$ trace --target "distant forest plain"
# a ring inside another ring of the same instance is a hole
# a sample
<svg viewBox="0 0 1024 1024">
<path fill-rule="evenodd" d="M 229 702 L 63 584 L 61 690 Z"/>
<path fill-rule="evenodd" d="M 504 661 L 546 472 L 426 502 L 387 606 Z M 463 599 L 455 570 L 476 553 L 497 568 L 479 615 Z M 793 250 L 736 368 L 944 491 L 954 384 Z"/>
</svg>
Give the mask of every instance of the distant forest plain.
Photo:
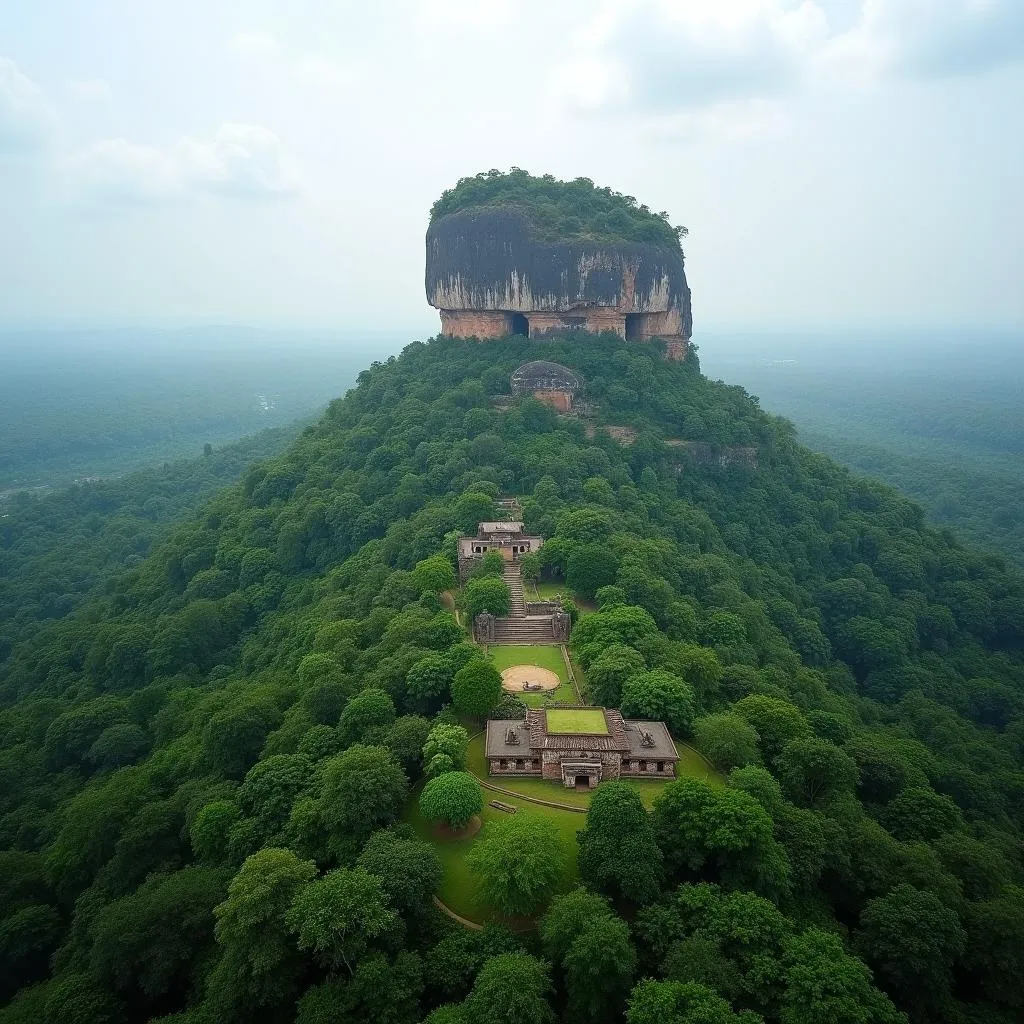
<svg viewBox="0 0 1024 1024">
<path fill-rule="evenodd" d="M 4 370 L 0 377 L 0 503 L 27 489 L 39 497 L 77 481 L 119 478 L 146 469 L 138 487 L 157 487 L 161 473 L 195 477 L 191 499 L 174 510 L 186 515 L 250 456 L 271 457 L 331 400 L 353 386 L 360 370 L 399 351 L 414 335 L 212 328 L 194 329 L 0 333 Z M 1024 566 L 1024 410 L 1024 337 L 1008 334 L 768 334 L 711 332 L 695 336 L 703 372 L 758 395 L 763 408 L 793 421 L 803 442 L 862 474 L 881 479 L 923 503 L 933 524 L 954 530 L 962 540 Z M 220 448 L 269 429 L 275 432 L 234 453 L 225 452 L 218 471 L 197 473 L 179 462 L 203 458 L 204 447 Z"/>
</svg>

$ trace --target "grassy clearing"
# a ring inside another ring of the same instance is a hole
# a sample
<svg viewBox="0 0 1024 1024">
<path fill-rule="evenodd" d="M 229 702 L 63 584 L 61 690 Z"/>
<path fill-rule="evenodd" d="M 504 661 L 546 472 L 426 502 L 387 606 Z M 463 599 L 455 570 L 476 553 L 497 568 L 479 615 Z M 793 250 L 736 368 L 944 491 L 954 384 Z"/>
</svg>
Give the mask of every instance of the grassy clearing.
<svg viewBox="0 0 1024 1024">
<path fill-rule="evenodd" d="M 550 693 L 550 699 L 562 703 L 574 703 L 577 698 L 569 682 L 567 673 L 560 649 L 557 645 L 496 645 L 488 648 L 493 663 L 499 671 L 518 665 L 530 665 L 550 670 L 558 675 L 561 685 L 553 691 L 537 692 L 520 692 L 515 696 L 530 707 L 542 707 L 546 702 L 546 697 Z"/>
<path fill-rule="evenodd" d="M 593 708 L 586 709 L 551 709 L 546 712 L 546 721 L 548 733 L 578 733 L 594 735 L 607 735 L 609 731 L 604 713 L 601 709 Z"/>
<path fill-rule="evenodd" d="M 555 645 L 496 645 L 489 647 L 490 656 L 496 668 L 500 671 L 518 665 L 529 665 L 547 669 L 558 675 L 562 683 L 567 683 L 568 679 L 560 648 Z"/>
<path fill-rule="evenodd" d="M 419 789 L 411 797 L 406 809 L 405 820 L 411 824 L 419 836 L 431 843 L 437 851 L 444 869 L 444 875 L 438 891 L 439 898 L 455 912 L 477 923 L 502 920 L 501 915 L 495 913 L 478 898 L 475 880 L 466 863 L 466 855 L 486 834 L 488 822 L 508 818 L 508 813 L 489 807 L 488 800 L 497 798 L 518 808 L 518 813 L 547 818 L 555 824 L 563 844 L 565 856 L 565 871 L 560 891 L 567 891 L 579 883 L 577 831 L 584 827 L 586 817 L 579 813 L 545 807 L 512 797 L 490 793 L 484 789 L 484 807 L 481 817 L 485 826 L 475 835 L 467 838 L 443 839 L 434 836 L 432 825 L 422 818 L 418 807 Z"/>
</svg>

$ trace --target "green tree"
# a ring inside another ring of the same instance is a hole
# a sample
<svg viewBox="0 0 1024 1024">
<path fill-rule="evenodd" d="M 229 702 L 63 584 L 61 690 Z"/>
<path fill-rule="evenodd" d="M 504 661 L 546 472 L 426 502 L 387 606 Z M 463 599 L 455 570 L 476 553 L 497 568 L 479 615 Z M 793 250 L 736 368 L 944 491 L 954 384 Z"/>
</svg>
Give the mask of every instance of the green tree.
<svg viewBox="0 0 1024 1024">
<path fill-rule="evenodd" d="M 424 818 L 429 821 L 443 821 L 451 828 L 457 830 L 465 829 L 474 816 L 481 812 L 483 805 L 481 787 L 473 775 L 461 771 L 450 771 L 429 780 L 420 794 L 419 806 Z"/>
<path fill-rule="evenodd" d="M 390 829 L 375 832 L 367 842 L 357 861 L 358 866 L 378 877 L 392 904 L 406 919 L 419 921 L 430 913 L 432 905 L 430 901 L 442 879 L 443 869 L 435 847 L 431 844 L 417 839 L 411 831 Z"/>
<path fill-rule="evenodd" d="M 811 928 L 799 935 L 785 939 L 782 958 L 784 983 L 780 1020 L 786 1024 L 897 1024 L 906 1019 L 895 1008 L 887 997 L 874 986 L 871 972 L 862 961 L 847 954 L 838 936 L 817 928 Z"/>
<path fill-rule="evenodd" d="M 857 780 L 857 769 L 853 760 L 841 749 L 828 741 L 806 736 L 793 740 L 783 748 L 777 760 L 777 773 L 785 793 L 795 802 L 805 806 L 813 806 L 844 792 L 852 792 Z"/>
<path fill-rule="evenodd" d="M 735 1014 L 727 1001 L 703 984 L 645 980 L 635 986 L 630 996 L 626 1017 L 627 1024 L 758 1024 L 762 1018 L 747 1011 Z"/>
<path fill-rule="evenodd" d="M 505 565 L 505 560 L 500 551 L 491 550 L 475 561 L 471 571 L 471 578 L 476 579 L 491 577 L 502 577 Z"/>
<path fill-rule="evenodd" d="M 951 967 L 965 948 L 965 934 L 955 911 L 945 906 L 935 894 L 901 883 L 885 895 L 869 901 L 863 911 L 855 938 L 857 949 L 873 968 L 882 985 L 900 1005 L 919 1016 L 926 1007 L 940 1007 L 949 997 Z"/>
<path fill-rule="evenodd" d="M 391 961 L 381 954 L 373 954 L 360 961 L 347 982 L 335 977 L 309 989 L 299 1001 L 296 1024 L 329 1024 L 340 1020 L 354 1024 L 415 1024 L 420 1019 L 419 1002 L 423 987 L 422 965 L 416 953 L 401 952 Z"/>
<path fill-rule="evenodd" d="M 354 965 L 373 945 L 397 925 L 397 914 L 391 905 L 380 878 L 359 867 L 351 869 L 336 869 L 298 889 L 286 915 L 286 923 L 297 936 L 299 948 L 311 951 L 326 968 L 334 969 L 344 966 L 351 976 L 354 972 Z"/>
<path fill-rule="evenodd" d="M 523 953 L 506 953 L 491 958 L 483 966 L 464 1005 L 466 1019 L 474 1024 L 553 1024 L 555 1018 L 547 999 L 551 991 L 551 983 L 547 965 L 533 957 Z"/>
<path fill-rule="evenodd" d="M 623 686 L 621 709 L 626 717 L 663 721 L 676 736 L 688 735 L 695 712 L 695 697 L 692 687 L 679 677 L 663 670 L 651 670 L 629 678 Z"/>
<path fill-rule="evenodd" d="M 479 492 L 468 491 L 459 497 L 455 504 L 453 511 L 456 523 L 464 532 L 475 536 L 479 522 L 494 521 L 495 511 L 493 499 L 489 495 Z"/>
<path fill-rule="evenodd" d="M 527 553 L 519 557 L 519 564 L 522 577 L 524 581 L 535 581 L 540 578 L 542 566 L 539 555 L 535 553 Z"/>
<path fill-rule="evenodd" d="M 230 800 L 216 800 L 205 805 L 196 816 L 190 830 L 190 838 L 193 851 L 198 859 L 210 864 L 222 863 L 226 858 L 228 850 L 228 839 L 231 829 L 239 819 L 241 813 L 236 803 Z"/>
<path fill-rule="evenodd" d="M 444 555 L 438 554 L 417 562 L 413 570 L 413 583 L 421 593 L 437 593 L 454 589 L 458 581 L 455 571 L 450 561 Z"/>
<path fill-rule="evenodd" d="M 748 794 L 735 789 L 716 790 L 706 782 L 689 778 L 680 778 L 668 784 L 654 804 L 652 819 L 656 839 L 663 853 L 668 874 L 677 879 L 705 876 L 709 873 L 726 883 L 772 894 L 784 892 L 788 885 L 789 868 L 784 851 L 774 839 L 772 821 L 766 811 Z"/>
<path fill-rule="evenodd" d="M 425 714 L 436 713 L 448 697 L 455 670 L 447 657 L 436 652 L 426 655 L 413 664 L 406 674 L 406 691 L 411 705 L 418 711 Z"/>
<path fill-rule="evenodd" d="M 578 833 L 580 874 L 584 881 L 594 889 L 615 899 L 641 904 L 650 902 L 659 895 L 663 873 L 661 852 L 655 840 L 652 823 L 638 793 L 624 782 L 611 781 L 601 785 L 594 794 L 587 812 L 585 828 Z"/>
<path fill-rule="evenodd" d="M 963 826 L 962 814 L 950 798 L 923 787 L 910 787 L 895 797 L 885 810 L 883 822 L 896 837 L 905 841 L 931 841 Z"/>
<path fill-rule="evenodd" d="M 179 995 L 186 991 L 192 968 L 206 956 L 213 943 L 214 909 L 224 898 L 227 879 L 225 871 L 201 867 L 186 867 L 176 873 L 151 875 L 134 893 L 107 904 L 94 918 L 90 927 L 91 947 L 88 959 L 92 972 L 106 986 L 133 1000 L 140 998 L 145 1005 L 153 1007 L 170 994 Z"/>
<path fill-rule="evenodd" d="M 744 719 L 737 715 L 729 713 L 720 713 L 696 719 L 693 723 L 693 743 L 717 768 L 723 771 L 753 763 L 759 759 L 758 736 L 753 727 Z"/>
<path fill-rule="evenodd" d="M 591 696 L 596 703 L 608 707 L 617 707 L 621 704 L 623 687 L 628 679 L 643 673 L 646 667 L 643 657 L 634 649 L 623 644 L 612 643 L 587 667 L 586 679 Z"/>
<path fill-rule="evenodd" d="M 566 571 L 566 582 L 571 589 L 585 599 L 592 600 L 598 589 L 615 583 L 619 565 L 618 560 L 613 551 L 603 544 L 597 543 L 588 543 L 575 548 L 569 556 Z"/>
<path fill-rule="evenodd" d="M 636 957 L 625 922 L 616 918 L 605 901 L 582 889 L 578 889 L 555 900 L 540 923 L 540 930 L 545 952 L 563 970 L 568 1003 L 566 1016 L 570 1019 L 585 1021 L 617 1018 L 621 1013 L 636 970 Z"/>
<path fill-rule="evenodd" d="M 809 734 L 810 728 L 799 709 L 786 701 L 760 694 L 752 694 L 736 702 L 733 707 L 733 712 L 746 719 L 758 734 L 763 756 L 772 765 L 788 742 Z"/>
<path fill-rule="evenodd" d="M 490 662 L 481 658 L 469 663 L 455 673 L 451 688 L 453 705 L 461 714 L 476 718 L 485 718 L 500 699 L 502 694 L 501 675 Z"/>
<path fill-rule="evenodd" d="M 416 715 L 404 715 L 396 719 L 383 738 L 383 745 L 390 750 L 410 780 L 417 780 L 422 773 L 423 765 L 422 751 L 431 729 L 430 719 Z"/>
<path fill-rule="evenodd" d="M 700 703 L 710 703 L 716 701 L 724 669 L 715 651 L 710 648 L 691 644 L 684 644 L 679 652 L 678 668 L 683 678 L 693 687 Z"/>
<path fill-rule="evenodd" d="M 964 925 L 967 939 L 963 956 L 963 965 L 974 983 L 978 984 L 986 999 L 1017 1013 L 1024 1009 L 1024 892 L 1018 887 L 1011 887 L 995 899 L 967 905 L 965 909 Z"/>
<path fill-rule="evenodd" d="M 382 747 L 355 745 L 324 764 L 322 771 L 323 785 L 319 805 L 319 817 L 328 832 L 328 848 L 337 858 L 346 859 L 375 831 L 398 820 L 402 813 L 408 793 L 408 781 L 390 751 Z"/>
<path fill-rule="evenodd" d="M 423 747 L 423 761 L 427 777 L 434 777 L 446 771 L 459 770 L 465 767 L 468 744 L 468 733 L 462 726 L 443 722 L 439 722 L 431 728 Z"/>
<path fill-rule="evenodd" d="M 211 716 L 203 728 L 203 748 L 207 759 L 213 768 L 232 778 L 241 779 L 249 768 L 257 761 L 268 734 L 280 724 L 281 712 L 267 700 L 256 700 L 239 704 L 231 703 Z"/>
<path fill-rule="evenodd" d="M 278 1006 L 294 996 L 297 980 L 297 953 L 286 922 L 286 915 L 296 893 L 316 876 L 313 862 L 300 860 L 291 850 L 267 848 L 249 857 L 230 882 L 226 899 L 214 909 L 216 939 L 222 949 L 222 957 L 209 979 L 209 995 L 215 1011 L 231 1016 L 264 1007 Z"/>
<path fill-rule="evenodd" d="M 483 612 L 488 612 L 497 617 L 503 617 L 509 614 L 511 596 L 507 584 L 500 578 L 489 576 L 470 580 L 464 586 L 460 599 L 461 606 L 471 620 Z"/>
<path fill-rule="evenodd" d="M 262 834 L 268 838 L 277 833 L 286 824 L 293 802 L 309 783 L 311 765 L 307 759 L 299 755 L 274 755 L 260 761 L 249 770 L 238 792 L 238 803 L 245 814 L 259 822 Z"/>
<path fill-rule="evenodd" d="M 342 712 L 338 728 L 342 744 L 346 746 L 356 742 L 378 742 L 395 720 L 396 712 L 394 703 L 390 695 L 383 690 L 375 688 L 368 688 L 351 698 Z"/>
<path fill-rule="evenodd" d="M 546 902 L 565 874 L 565 853 L 557 829 L 549 819 L 527 814 L 522 814 L 490 822 L 485 826 L 480 839 L 467 854 L 466 863 L 476 877 L 482 898 L 490 905 L 505 914 L 528 914 Z"/>
</svg>

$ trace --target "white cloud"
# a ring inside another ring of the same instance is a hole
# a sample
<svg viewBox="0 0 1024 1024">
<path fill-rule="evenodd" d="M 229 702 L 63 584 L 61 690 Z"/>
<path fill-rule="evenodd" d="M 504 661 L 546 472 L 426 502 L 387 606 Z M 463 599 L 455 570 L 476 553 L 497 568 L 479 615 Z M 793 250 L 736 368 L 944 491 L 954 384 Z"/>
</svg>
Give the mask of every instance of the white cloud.
<svg viewBox="0 0 1024 1024">
<path fill-rule="evenodd" d="M 265 55 L 276 52 L 280 47 L 277 39 L 272 33 L 261 31 L 253 31 L 240 33 L 234 36 L 231 41 L 231 48 L 241 53 L 253 55 Z"/>
<path fill-rule="evenodd" d="M 836 70 L 856 80 L 868 81 L 894 74 L 940 77 L 977 74 L 1024 59 L 1024 4 L 1019 0 L 863 0 L 860 22 L 853 29 L 836 37 L 824 53 L 822 62 L 827 70 Z"/>
<path fill-rule="evenodd" d="M 179 200 L 198 193 L 209 193 L 250 198 L 274 198 L 287 196 L 299 191 L 299 176 L 277 136 L 266 128 L 241 124 L 225 124 L 210 142 L 185 137 L 168 149 L 131 143 L 123 139 L 102 140 L 73 156 L 69 166 L 71 182 L 80 195 L 102 200 L 147 203 Z"/>
<path fill-rule="evenodd" d="M 42 148 L 48 140 L 55 123 L 55 116 L 42 90 L 9 59 L 0 58 L 0 152 L 26 152 Z"/>
<path fill-rule="evenodd" d="M 780 0 L 636 0 L 631 4 L 605 8 L 603 27 L 599 35 L 589 32 L 579 39 L 577 51 L 556 74 L 555 86 L 563 100 L 585 107 L 605 107 L 651 112 L 701 108 L 746 97 L 763 97 L 792 87 L 800 78 L 810 57 L 828 36 L 827 19 L 819 6 L 811 0 L 796 3 Z"/>
<path fill-rule="evenodd" d="M 88 79 L 73 79 L 68 81 L 68 88 L 71 94 L 76 100 L 87 101 L 105 101 L 113 98 L 113 90 L 109 83 L 103 78 L 92 78 Z"/>
<path fill-rule="evenodd" d="M 355 82 L 357 76 L 354 68 L 335 62 L 323 57 L 313 56 L 302 59 L 296 67 L 296 73 L 299 79 L 313 86 L 327 90 L 346 90 Z"/>
</svg>

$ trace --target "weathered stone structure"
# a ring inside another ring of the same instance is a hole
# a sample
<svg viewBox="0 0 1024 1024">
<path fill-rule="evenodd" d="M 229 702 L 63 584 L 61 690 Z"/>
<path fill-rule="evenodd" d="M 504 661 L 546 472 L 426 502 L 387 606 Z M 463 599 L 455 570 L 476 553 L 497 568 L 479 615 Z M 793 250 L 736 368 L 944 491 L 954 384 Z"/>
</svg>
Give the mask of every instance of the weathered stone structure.
<svg viewBox="0 0 1024 1024">
<path fill-rule="evenodd" d="M 538 238 L 525 212 L 517 207 L 500 205 L 456 210 L 432 221 L 426 235 L 426 290 L 428 302 L 440 311 L 442 333 L 458 337 L 495 338 L 514 333 L 538 338 L 548 333 L 580 330 L 594 332 L 611 331 L 628 340 L 663 339 L 668 359 L 684 359 L 692 331 L 690 294 L 680 247 L 663 244 L 576 239 L 550 242 Z"/>
<path fill-rule="evenodd" d="M 512 374 L 510 383 L 513 396 L 529 395 L 562 413 L 569 413 L 572 409 L 575 396 L 583 388 L 580 379 L 571 369 L 556 363 L 545 361 L 532 361 L 522 365 Z"/>
<path fill-rule="evenodd" d="M 463 577 L 467 575 L 474 562 L 490 551 L 498 551 L 508 561 L 517 561 L 522 555 L 539 550 L 543 543 L 543 538 L 525 534 L 523 522 L 507 521 L 479 522 L 476 537 L 463 536 L 458 539 L 458 559 L 460 572 Z"/>
<path fill-rule="evenodd" d="M 623 719 L 619 710 L 598 708 L 552 708 L 529 709 L 524 720 L 487 720 L 485 752 L 490 776 L 518 776 L 537 777 L 559 782 L 568 788 L 593 788 L 604 780 L 625 777 L 652 778 L 673 778 L 680 758 L 665 723 Z M 604 729 L 588 732 L 561 732 L 549 727 L 549 715 L 557 710 L 598 712 L 603 717 Z"/>
</svg>

